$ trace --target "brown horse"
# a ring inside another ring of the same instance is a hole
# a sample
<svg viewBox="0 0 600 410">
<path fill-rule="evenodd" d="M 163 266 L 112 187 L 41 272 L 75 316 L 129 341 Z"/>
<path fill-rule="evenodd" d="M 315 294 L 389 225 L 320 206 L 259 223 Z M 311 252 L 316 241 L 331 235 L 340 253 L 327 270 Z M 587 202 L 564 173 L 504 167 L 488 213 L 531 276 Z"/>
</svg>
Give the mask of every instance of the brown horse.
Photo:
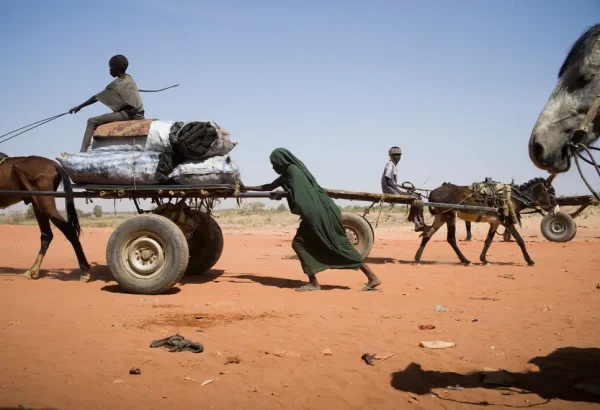
<svg viewBox="0 0 600 410">
<path fill-rule="evenodd" d="M 50 221 L 62 232 L 72 245 L 76 254 L 81 271 L 80 281 L 88 282 L 90 268 L 79 240 L 81 230 L 73 198 L 66 198 L 67 222 L 58 212 L 54 197 L 42 196 L 13 195 L 15 196 L 0 196 L 0 208 L 5 208 L 23 201 L 26 205 L 31 203 L 41 232 L 41 248 L 33 266 L 23 275 L 30 279 L 38 279 L 40 267 L 53 237 Z M 54 161 L 41 157 L 30 156 L 26 157 L 5 157 L 0 164 L 0 189 L 7 190 L 34 191 L 56 191 L 62 181 L 65 193 L 72 192 L 71 181 L 62 167 Z"/>
<path fill-rule="evenodd" d="M 461 262 L 465 264 L 470 264 L 469 260 L 463 255 L 458 247 L 455 236 L 456 230 L 456 217 L 466 221 L 477 222 L 488 222 L 490 226 L 481 255 L 480 260 L 484 265 L 488 263 L 486 255 L 498 228 L 501 224 L 515 238 L 523 253 L 525 259 L 529 266 L 535 265 L 527 252 L 524 241 L 518 232 L 511 217 L 504 217 L 502 213 L 470 210 L 456 210 L 446 207 L 430 208 L 431 214 L 435 216 L 432 226 L 425 228 L 421 244 L 415 256 L 415 261 L 419 263 L 425 247 L 435 232 L 445 224 L 448 225 L 447 240 L 456 253 Z M 553 178 L 552 176 L 546 180 L 542 178 L 535 178 L 520 186 L 510 185 L 513 191 L 510 200 L 519 224 L 521 220 L 520 212 L 528 206 L 528 200 L 538 204 L 543 208 L 549 209 L 557 206 L 554 189 L 551 184 Z M 490 206 L 475 195 L 470 186 L 459 186 L 448 183 L 444 184 L 430 192 L 429 201 L 438 203 L 477 206 Z"/>
</svg>

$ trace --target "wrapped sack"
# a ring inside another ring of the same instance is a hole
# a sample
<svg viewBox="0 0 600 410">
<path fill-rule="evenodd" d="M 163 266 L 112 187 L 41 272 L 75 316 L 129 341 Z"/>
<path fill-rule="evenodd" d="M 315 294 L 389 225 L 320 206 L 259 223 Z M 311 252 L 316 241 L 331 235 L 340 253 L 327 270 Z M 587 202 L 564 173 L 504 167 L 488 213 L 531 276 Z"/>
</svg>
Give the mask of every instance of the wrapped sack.
<svg viewBox="0 0 600 410">
<path fill-rule="evenodd" d="M 169 140 L 169 136 L 174 122 L 168 121 L 155 120 L 150 124 L 147 136 L 142 136 L 132 137 L 125 134 L 121 135 L 117 132 L 113 133 L 116 135 L 95 135 L 91 144 L 91 150 L 96 151 L 131 151 L 135 149 L 135 151 L 173 152 Z"/>
<path fill-rule="evenodd" d="M 215 156 L 202 161 L 187 160 L 175 167 L 169 178 L 175 182 L 182 185 L 192 185 L 196 186 L 207 185 L 235 185 L 236 181 L 240 179 L 240 175 L 239 170 L 236 164 L 226 156 Z"/>
<path fill-rule="evenodd" d="M 88 152 L 72 154 L 65 154 L 57 159 L 72 181 L 79 184 L 89 184 L 110 185 L 117 184 L 130 185 L 135 184 L 146 185 L 157 184 L 161 182 L 157 175 L 157 169 L 162 153 L 152 152 L 110 151 L 106 152 Z"/>
<path fill-rule="evenodd" d="M 230 138 L 230 134 L 226 131 L 218 126 L 215 122 L 205 122 L 195 121 L 193 122 L 177 122 L 172 125 L 169 140 L 174 152 L 183 157 L 190 159 L 203 159 L 215 156 L 221 156 L 226 155 L 234 149 L 238 142 Z"/>
</svg>

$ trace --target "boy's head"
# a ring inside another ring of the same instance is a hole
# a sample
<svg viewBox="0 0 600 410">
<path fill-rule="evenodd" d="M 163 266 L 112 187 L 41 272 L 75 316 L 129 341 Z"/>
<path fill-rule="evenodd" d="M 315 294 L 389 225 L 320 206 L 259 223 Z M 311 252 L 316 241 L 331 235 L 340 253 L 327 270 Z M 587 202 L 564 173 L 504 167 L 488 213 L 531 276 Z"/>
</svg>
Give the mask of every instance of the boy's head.
<svg viewBox="0 0 600 410">
<path fill-rule="evenodd" d="M 109 61 L 109 70 L 111 76 L 116 77 L 126 72 L 128 65 L 128 61 L 126 57 L 122 55 L 114 55 Z"/>
</svg>

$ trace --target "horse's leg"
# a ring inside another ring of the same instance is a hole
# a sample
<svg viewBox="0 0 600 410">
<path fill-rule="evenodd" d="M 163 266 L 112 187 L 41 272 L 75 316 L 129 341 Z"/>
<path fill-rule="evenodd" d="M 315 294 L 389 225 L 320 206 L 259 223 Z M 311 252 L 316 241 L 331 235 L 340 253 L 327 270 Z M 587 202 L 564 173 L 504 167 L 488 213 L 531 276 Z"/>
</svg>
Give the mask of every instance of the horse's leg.
<svg viewBox="0 0 600 410">
<path fill-rule="evenodd" d="M 465 221 L 466 230 L 467 232 L 467 236 L 465 240 L 466 241 L 470 241 L 472 240 L 471 227 L 471 221 Z"/>
<path fill-rule="evenodd" d="M 41 245 L 40 250 L 36 259 L 34 263 L 29 270 L 24 273 L 24 276 L 29 279 L 38 279 L 39 275 L 39 271 L 44 257 L 53 238 L 52 230 L 50 224 L 49 218 L 41 212 L 40 212 L 35 205 L 33 208 L 41 233 Z"/>
<path fill-rule="evenodd" d="M 52 222 L 63 234 L 70 242 L 75 252 L 81 272 L 80 281 L 83 282 L 88 282 L 90 279 L 90 265 L 87 260 L 76 232 L 73 228 L 58 212 L 54 205 L 54 210 L 50 212 L 49 217 Z"/>
<path fill-rule="evenodd" d="M 63 234 L 69 241 L 73 247 L 76 254 L 81 271 L 81 281 L 85 282 L 89 281 L 89 274 L 90 266 L 87 261 L 77 234 L 71 225 L 61 216 L 56 207 L 55 199 L 51 197 L 40 197 L 32 196 L 32 201 L 35 210 L 36 206 L 39 212 L 49 218 L 52 222 Z M 53 180 L 43 181 L 35 187 L 26 177 L 17 165 L 13 165 L 13 171 L 27 191 L 32 191 L 39 190 L 43 191 L 48 190 L 54 190 Z"/>
<path fill-rule="evenodd" d="M 490 225 L 488 233 L 484 243 L 484 247 L 481 253 L 480 257 L 480 261 L 485 265 L 489 263 L 486 258 L 487 252 L 492 243 L 497 230 L 499 225 L 497 222 L 492 222 L 494 223 L 490 223 Z"/>
<path fill-rule="evenodd" d="M 508 224 L 506 227 L 515 239 L 517 243 L 521 249 L 524 257 L 526 261 L 529 266 L 533 266 L 535 264 L 534 262 L 529 255 L 526 249 L 525 243 L 521 236 L 517 230 L 514 224 Z"/>
<path fill-rule="evenodd" d="M 462 263 L 467 265 L 471 263 L 462 253 L 458 247 L 456 239 L 456 213 L 450 213 L 445 217 L 447 224 L 447 241 L 451 246 L 454 250 L 458 257 Z"/>
<path fill-rule="evenodd" d="M 438 213 L 435 217 L 433 224 L 429 227 L 425 227 L 423 233 L 423 238 L 420 246 L 415 256 L 415 262 L 419 263 L 423 252 L 426 245 L 434 234 L 440 227 L 444 225 L 445 221 L 442 215 Z"/>
</svg>

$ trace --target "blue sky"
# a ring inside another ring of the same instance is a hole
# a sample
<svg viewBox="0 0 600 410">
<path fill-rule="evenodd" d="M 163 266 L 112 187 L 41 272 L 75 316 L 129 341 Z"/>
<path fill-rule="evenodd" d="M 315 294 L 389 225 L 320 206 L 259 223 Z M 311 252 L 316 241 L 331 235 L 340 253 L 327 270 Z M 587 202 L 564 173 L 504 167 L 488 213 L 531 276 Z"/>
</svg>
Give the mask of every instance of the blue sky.
<svg viewBox="0 0 600 410">
<path fill-rule="evenodd" d="M 181 83 L 180 87 L 160 93 L 142 94 L 147 117 L 178 121 L 213 120 L 229 131 L 240 143 L 232 153 L 247 186 L 268 182 L 275 178 L 268 159 L 272 148 L 286 147 L 303 160 L 323 187 L 374 192 L 380 192 L 380 178 L 390 146 L 399 145 L 405 153 L 399 167 L 399 178 L 420 185 L 431 175 L 425 187 L 431 189 L 446 181 L 464 185 L 490 176 L 496 180 L 521 182 L 544 174 L 530 163 L 526 147 L 532 127 L 556 83 L 557 72 L 571 45 L 588 26 L 599 22 L 600 4 L 599 0 L 457 1 L 227 1 L 105 0 L 101 2 L 21 0 L 17 2 L 0 2 L 0 48 L 5 56 L 1 65 L 0 133 L 67 110 L 101 90 L 110 80 L 107 60 L 114 54 L 125 54 L 130 62 L 129 72 L 141 88 L 150 89 Z M 109 111 L 99 103 L 2 144 L 0 150 L 12 156 L 37 155 L 54 158 L 62 152 L 78 152 L 87 118 Z M 559 194 L 587 194 L 574 169 L 568 175 L 557 178 L 555 185 Z"/>
</svg>

